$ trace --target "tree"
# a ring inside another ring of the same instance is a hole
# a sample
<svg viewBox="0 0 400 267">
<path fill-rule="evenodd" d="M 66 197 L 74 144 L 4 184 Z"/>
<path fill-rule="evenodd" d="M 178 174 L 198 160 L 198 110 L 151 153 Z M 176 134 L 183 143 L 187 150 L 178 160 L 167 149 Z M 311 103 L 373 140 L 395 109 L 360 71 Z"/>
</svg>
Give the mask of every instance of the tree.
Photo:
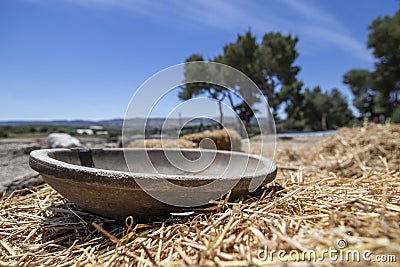
<svg viewBox="0 0 400 267">
<path fill-rule="evenodd" d="M 374 20 L 369 27 L 370 33 L 368 37 L 368 47 L 372 49 L 373 53 L 377 60 L 376 65 L 375 63 L 376 68 L 373 75 L 376 85 L 376 89 L 377 93 L 375 97 L 376 111 L 386 116 L 390 116 L 391 114 L 398 105 L 400 100 L 400 8 L 394 15 L 393 17 L 386 16 L 382 18 L 380 17 Z"/>
<path fill-rule="evenodd" d="M 362 115 L 368 117 L 374 115 L 382 115 L 386 117 L 390 117 L 399 105 L 400 97 L 400 9 L 392 16 L 378 17 L 368 26 L 369 32 L 367 46 L 372 49 L 374 57 L 376 58 L 375 69 L 370 73 L 366 70 L 350 70 L 344 77 L 344 82 L 349 85 L 355 97 L 355 105 Z"/>
<path fill-rule="evenodd" d="M 349 86 L 354 96 L 353 104 L 359 111 L 362 117 L 373 117 L 375 114 L 374 96 L 375 98 L 376 93 L 372 87 L 373 85 L 372 81 L 371 72 L 367 70 L 361 69 L 355 69 L 346 73 L 343 78 L 343 82 Z"/>
<path fill-rule="evenodd" d="M 294 65 L 294 61 L 297 59 L 298 55 L 296 48 L 298 42 L 298 38 L 290 35 L 284 36 L 280 33 L 268 33 L 264 35 L 260 52 L 260 64 L 265 67 L 262 71 L 265 75 L 265 79 L 260 79 L 260 86 L 262 86 L 264 94 L 268 97 L 270 104 L 275 114 L 280 105 L 285 102 L 290 101 L 290 96 L 296 95 L 299 91 L 298 81 L 296 77 L 300 70 L 300 67 Z M 280 92 L 274 95 L 276 88 L 280 88 Z"/>
<path fill-rule="evenodd" d="M 244 35 L 238 35 L 236 42 L 227 44 L 223 48 L 223 54 L 217 56 L 213 59 L 214 61 L 228 65 L 242 72 L 255 82 L 258 87 L 257 77 L 260 75 L 259 70 L 260 66 L 255 65 L 258 59 L 259 44 L 256 43 L 256 38 L 249 29 Z M 227 97 L 229 104 L 244 124 L 247 129 L 251 120 L 254 116 L 254 104 L 260 101 L 260 97 L 256 91 L 244 87 L 241 83 L 241 81 L 237 81 L 232 84 L 233 89 L 237 92 L 237 94 L 246 98 L 246 102 L 242 101 L 239 103 L 235 103 L 234 98 L 231 91 L 227 90 Z"/>
<path fill-rule="evenodd" d="M 329 129 L 336 129 L 344 126 L 348 124 L 353 118 L 353 114 L 351 110 L 349 109 L 349 105 L 344 97 L 337 88 L 333 88 L 328 95 L 329 95 L 330 100 L 330 104 L 329 108 L 330 108 L 328 115 L 328 121 L 331 125 L 328 125 Z"/>
<path fill-rule="evenodd" d="M 400 123 L 400 104 L 393 112 L 391 116 L 392 123 L 393 122 L 398 123 Z"/>
<path fill-rule="evenodd" d="M 278 98 L 284 103 L 285 107 L 285 111 L 287 115 L 283 125 L 285 129 L 296 130 L 300 131 L 304 129 L 305 125 L 303 106 L 304 98 L 304 94 L 300 91 L 302 91 L 303 83 L 299 81 L 295 81 L 291 86 L 282 86 L 278 94 Z"/>
<path fill-rule="evenodd" d="M 266 97 L 273 112 L 276 118 L 276 113 L 280 105 L 285 101 L 288 95 L 294 87 L 292 86 L 298 81 L 296 77 L 301 68 L 293 65 L 298 55 L 296 47 L 299 38 L 289 35 L 285 36 L 277 32 L 268 33 L 264 34 L 261 44 L 257 44 L 256 39 L 249 30 L 245 35 L 238 35 L 237 41 L 223 47 L 224 54 L 216 57 L 216 61 L 229 65 L 239 70 L 251 78 Z M 286 89 L 284 94 L 278 95 L 276 89 Z"/>
<path fill-rule="evenodd" d="M 242 120 L 247 128 L 254 114 L 254 104 L 258 102 L 261 97 L 267 97 L 270 106 L 275 116 L 280 105 L 284 102 L 290 99 L 289 95 L 294 91 L 298 90 L 298 85 L 296 76 L 301 68 L 294 66 L 294 62 L 298 55 L 296 48 L 298 39 L 289 35 L 285 36 L 280 33 L 266 33 L 258 44 L 256 38 L 249 29 L 243 36 L 239 34 L 236 41 L 228 44 L 223 47 L 223 53 L 211 60 L 234 67 L 251 78 L 263 94 L 260 96 L 255 92 L 242 87 L 239 81 L 234 88 L 239 95 L 249 94 L 246 97 L 247 103 L 235 103 L 232 99 L 232 92 L 224 88 L 198 83 L 188 86 L 182 86 L 179 97 L 184 100 L 189 99 L 197 95 L 206 93 L 210 97 L 219 100 L 227 98 L 232 108 Z M 202 60 L 201 56 L 194 54 L 187 59 L 187 61 Z M 277 95 L 276 90 L 284 88 L 281 94 Z"/>
<path fill-rule="evenodd" d="M 328 95 L 322 93 L 321 88 L 318 86 L 311 90 L 307 88 L 304 93 L 304 101 L 303 105 L 304 113 L 304 118 L 307 126 L 308 126 L 313 130 L 327 130 L 327 114 L 329 110 L 329 106 L 330 100 Z"/>
<path fill-rule="evenodd" d="M 333 89 L 328 93 L 324 93 L 318 85 L 311 90 L 307 88 L 304 93 L 304 100 L 302 106 L 303 114 L 306 130 L 321 130 L 336 129 L 345 125 L 352 119 L 352 112 L 350 111 L 347 103 L 338 89 Z"/>
<path fill-rule="evenodd" d="M 220 127 L 222 127 L 223 119 L 223 115 L 222 102 L 229 92 L 224 88 L 220 86 L 214 84 L 206 83 L 188 83 L 181 87 L 181 89 L 178 95 L 179 99 L 186 100 L 191 99 L 196 96 L 204 94 L 209 97 L 217 100 L 220 116 Z M 201 70 L 197 69 L 203 67 L 200 65 L 189 65 L 185 70 L 185 75 L 187 80 L 191 80 L 189 76 L 199 71 L 204 71 L 202 72 L 208 71 L 203 69 Z M 194 54 L 187 58 L 186 62 L 200 61 L 204 61 L 204 58 L 198 54 Z M 186 69 L 189 67 L 190 69 Z"/>
</svg>

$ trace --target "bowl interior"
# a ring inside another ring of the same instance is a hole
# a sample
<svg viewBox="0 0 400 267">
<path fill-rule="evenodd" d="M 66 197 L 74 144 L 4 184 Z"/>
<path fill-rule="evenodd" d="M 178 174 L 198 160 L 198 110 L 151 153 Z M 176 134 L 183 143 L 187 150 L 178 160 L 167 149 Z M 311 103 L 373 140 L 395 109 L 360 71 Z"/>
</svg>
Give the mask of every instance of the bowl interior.
<svg viewBox="0 0 400 267">
<path fill-rule="evenodd" d="M 176 175 L 211 176 L 223 174 L 229 165 L 229 175 L 236 174 L 241 176 L 253 175 L 256 171 L 265 170 L 268 166 L 268 162 L 260 161 L 258 157 L 252 156 L 242 153 L 221 151 L 203 150 L 188 150 L 170 149 L 165 151 L 158 149 L 126 149 L 125 152 L 121 149 L 102 149 L 90 151 L 95 168 L 115 171 L 119 171 L 137 173 Z M 47 155 L 53 159 L 74 165 L 82 166 L 81 159 L 77 151 L 69 150 L 54 150 Z M 128 167 L 126 162 L 130 162 Z"/>
</svg>

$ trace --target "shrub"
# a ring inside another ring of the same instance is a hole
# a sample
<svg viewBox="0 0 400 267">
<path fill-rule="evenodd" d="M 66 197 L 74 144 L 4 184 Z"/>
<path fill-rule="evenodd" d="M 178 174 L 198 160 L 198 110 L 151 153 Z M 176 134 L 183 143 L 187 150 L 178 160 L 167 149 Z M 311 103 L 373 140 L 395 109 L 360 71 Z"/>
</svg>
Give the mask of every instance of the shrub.
<svg viewBox="0 0 400 267">
<path fill-rule="evenodd" d="M 395 108 L 391 115 L 391 121 L 395 123 L 400 123 L 400 105 L 398 105 L 397 108 Z"/>
</svg>

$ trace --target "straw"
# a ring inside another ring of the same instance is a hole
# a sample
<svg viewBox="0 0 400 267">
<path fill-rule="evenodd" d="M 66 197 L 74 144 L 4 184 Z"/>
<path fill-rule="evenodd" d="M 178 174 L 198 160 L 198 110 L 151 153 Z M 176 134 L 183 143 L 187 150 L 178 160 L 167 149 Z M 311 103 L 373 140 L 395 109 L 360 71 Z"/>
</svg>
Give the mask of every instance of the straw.
<svg viewBox="0 0 400 267">
<path fill-rule="evenodd" d="M 347 128 L 313 146 L 314 150 L 306 149 L 291 150 L 283 144 L 278 144 L 277 163 L 287 167 L 279 172 L 275 182 L 259 197 L 250 197 L 239 200 L 223 199 L 213 202 L 214 208 L 197 208 L 186 216 L 176 216 L 163 222 L 156 221 L 146 224 L 137 224 L 129 217 L 125 223 L 94 215 L 81 209 L 61 196 L 47 185 L 20 190 L 0 199 L 0 265 L 15 266 L 137 266 L 244 266 L 251 265 L 288 264 L 284 260 L 294 263 L 307 259 L 318 265 L 337 265 L 354 266 L 353 261 L 333 262 L 322 252 L 330 247 L 343 252 L 354 250 L 371 250 L 372 254 L 392 255 L 397 257 L 397 265 L 400 260 L 400 176 L 399 168 L 400 150 L 400 127 L 396 125 L 367 125 L 362 128 Z M 279 260 L 277 256 L 265 258 L 268 252 L 282 250 L 288 253 Z M 299 253 L 305 250 L 315 250 L 317 259 L 312 256 L 304 258 Z M 380 262 L 368 262 L 369 266 Z"/>
</svg>

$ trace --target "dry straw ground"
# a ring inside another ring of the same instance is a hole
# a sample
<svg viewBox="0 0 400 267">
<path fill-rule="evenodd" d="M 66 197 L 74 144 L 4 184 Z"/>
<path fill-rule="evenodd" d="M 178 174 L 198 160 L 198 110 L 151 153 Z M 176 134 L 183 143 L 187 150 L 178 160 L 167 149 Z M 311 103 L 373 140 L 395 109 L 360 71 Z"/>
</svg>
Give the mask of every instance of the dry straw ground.
<svg viewBox="0 0 400 267">
<path fill-rule="evenodd" d="M 14 193 L 10 196 L 3 196 L 0 202 L 0 264 L 15 266 L 57 265 L 61 266 L 80 265 L 92 266 L 174 265 L 236 266 L 257 265 L 284 265 L 288 259 L 291 264 L 311 264 L 302 262 L 302 251 L 315 249 L 316 253 L 307 255 L 316 265 L 378 265 L 378 262 L 352 262 L 352 251 L 372 251 L 367 257 L 375 261 L 376 255 L 396 256 L 397 263 L 384 263 L 388 265 L 398 266 L 400 259 L 400 178 L 399 170 L 400 150 L 400 125 L 385 125 L 341 130 L 335 135 L 311 147 L 298 148 L 295 152 L 292 146 L 278 145 L 277 161 L 281 168 L 275 183 L 260 196 L 236 202 L 222 200 L 207 208 L 198 210 L 192 217 L 178 217 L 148 224 L 136 224 L 129 219 L 124 224 L 86 213 L 62 197 L 46 185 Z M 332 261 L 324 251 L 330 248 L 339 251 L 337 255 L 348 255 L 341 260 Z M 271 251 L 285 250 L 279 257 Z M 269 256 L 265 260 L 265 248 Z"/>
</svg>

